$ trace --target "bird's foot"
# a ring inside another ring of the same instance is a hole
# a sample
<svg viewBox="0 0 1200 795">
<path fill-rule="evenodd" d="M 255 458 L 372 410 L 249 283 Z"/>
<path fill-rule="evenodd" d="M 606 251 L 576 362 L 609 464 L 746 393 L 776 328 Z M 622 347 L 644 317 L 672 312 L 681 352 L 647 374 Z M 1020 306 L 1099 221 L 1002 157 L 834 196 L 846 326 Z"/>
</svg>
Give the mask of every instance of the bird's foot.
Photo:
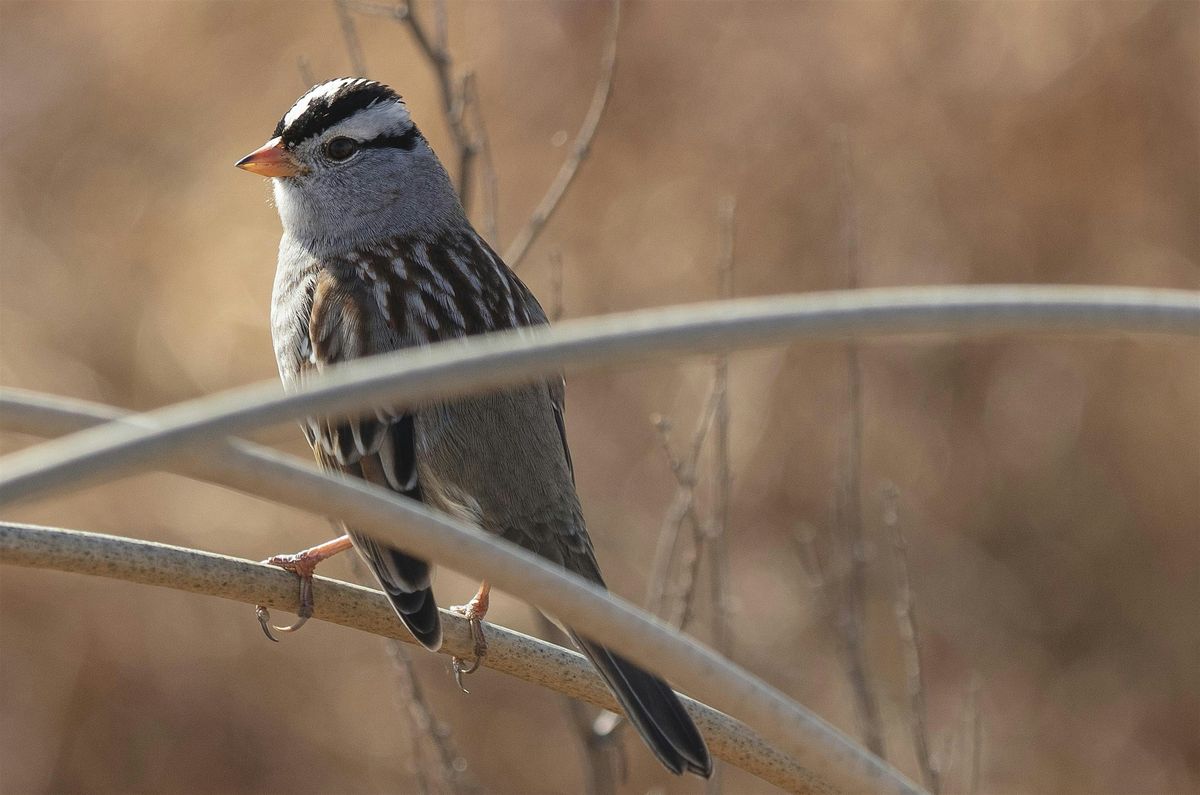
<svg viewBox="0 0 1200 795">
<path fill-rule="evenodd" d="M 474 660 L 468 662 L 457 656 L 452 657 L 452 667 L 456 683 L 464 693 L 470 693 L 463 685 L 462 676 L 476 672 L 487 654 L 488 646 L 483 627 L 483 619 L 486 615 L 489 605 L 489 586 L 485 582 L 473 599 L 465 605 L 450 606 L 449 610 L 459 614 L 468 620 L 472 635 Z"/>
<path fill-rule="evenodd" d="M 258 620 L 265 634 L 270 640 L 278 642 L 271 629 L 281 632 L 293 632 L 302 627 L 313 614 L 314 605 L 313 588 L 313 578 L 316 566 L 321 562 L 350 547 L 351 543 L 347 535 L 329 542 L 292 554 L 276 555 L 261 562 L 280 567 L 297 575 L 299 582 L 299 606 L 297 612 L 298 619 L 292 624 L 285 626 L 273 626 L 270 622 L 270 616 L 268 608 L 262 605 L 256 605 L 255 609 Z"/>
</svg>

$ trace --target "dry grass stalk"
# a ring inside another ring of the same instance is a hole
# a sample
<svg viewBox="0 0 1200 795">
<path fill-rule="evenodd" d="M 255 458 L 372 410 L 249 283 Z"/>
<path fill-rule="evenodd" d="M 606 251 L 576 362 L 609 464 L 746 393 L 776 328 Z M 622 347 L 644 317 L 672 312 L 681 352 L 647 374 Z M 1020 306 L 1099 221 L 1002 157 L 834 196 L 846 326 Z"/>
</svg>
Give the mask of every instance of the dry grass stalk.
<svg viewBox="0 0 1200 795">
<path fill-rule="evenodd" d="M 895 610 L 905 665 L 906 686 L 909 702 L 908 717 L 913 738 L 914 752 L 925 784 L 934 795 L 941 792 L 941 776 L 931 757 L 929 730 L 927 720 L 927 704 L 922 667 L 919 626 L 917 618 L 915 597 L 911 588 L 908 561 L 908 546 L 899 518 L 899 493 L 895 486 L 889 483 L 884 488 L 883 524 L 891 532 L 893 544 L 893 558 L 896 582 L 896 599 Z"/>
<path fill-rule="evenodd" d="M 548 189 L 524 226 L 517 234 L 504 253 L 503 259 L 511 268 L 516 269 L 560 203 L 589 152 L 610 96 L 616 62 L 621 0 L 612 0 L 612 14 L 604 50 L 601 59 L 600 73 L 590 105 L 568 155 Z"/>
<path fill-rule="evenodd" d="M 847 382 L 847 420 L 835 505 L 835 522 L 848 566 L 841 584 L 836 624 L 865 744 L 876 756 L 885 757 L 885 745 L 878 701 L 868 672 L 864 630 L 867 574 L 867 559 L 862 519 L 862 435 L 863 419 L 862 374 L 858 345 L 852 342 L 845 346 Z M 858 289 L 859 251 L 856 204 L 854 200 L 851 152 L 845 128 L 837 125 L 834 130 L 842 234 L 845 256 L 847 289 Z"/>
</svg>

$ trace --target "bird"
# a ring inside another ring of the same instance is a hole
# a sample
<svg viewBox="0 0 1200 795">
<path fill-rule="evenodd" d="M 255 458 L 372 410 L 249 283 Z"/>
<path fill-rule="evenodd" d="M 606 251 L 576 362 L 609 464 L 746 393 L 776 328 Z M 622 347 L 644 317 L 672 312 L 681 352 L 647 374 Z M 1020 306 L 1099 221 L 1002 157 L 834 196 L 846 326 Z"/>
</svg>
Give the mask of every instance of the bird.
<svg viewBox="0 0 1200 795">
<path fill-rule="evenodd" d="M 282 116 L 267 143 L 235 164 L 243 170 L 270 178 L 282 229 L 271 306 L 271 337 L 283 387 L 293 390 L 329 366 L 356 359 L 490 332 L 546 325 L 547 317 L 535 296 L 473 227 L 446 171 L 400 95 L 385 84 L 362 77 L 344 77 L 314 85 Z M 564 420 L 565 382 L 560 376 L 484 393 L 411 406 L 377 406 L 356 416 L 310 417 L 301 424 L 320 468 L 359 478 L 425 504 L 518 545 L 598 585 L 605 586 L 577 494 Z M 669 771 L 709 777 L 713 767 L 706 743 L 675 692 L 662 679 L 567 626 L 567 634 L 593 664 L 650 750 Z M 431 586 L 429 562 L 346 527 L 347 537 L 302 552 L 269 559 L 301 576 L 301 610 L 297 628 L 311 612 L 311 570 L 324 557 L 353 545 L 378 581 L 400 620 L 424 647 L 437 651 L 442 639 L 440 618 Z M 456 609 L 470 620 L 476 643 L 474 666 L 454 669 L 469 674 L 487 651 L 481 623 L 487 611 L 490 587 L 485 579 L 472 601 Z"/>
</svg>

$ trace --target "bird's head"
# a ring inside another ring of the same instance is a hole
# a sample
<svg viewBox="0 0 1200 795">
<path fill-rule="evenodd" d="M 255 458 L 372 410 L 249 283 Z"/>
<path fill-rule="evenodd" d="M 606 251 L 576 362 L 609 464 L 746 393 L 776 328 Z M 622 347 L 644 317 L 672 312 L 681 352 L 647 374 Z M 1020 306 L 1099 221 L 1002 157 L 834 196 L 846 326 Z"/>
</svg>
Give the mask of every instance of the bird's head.
<svg viewBox="0 0 1200 795">
<path fill-rule="evenodd" d="M 388 86 L 362 78 L 340 78 L 316 85 L 297 100 L 277 124 L 270 141 L 235 164 L 249 172 L 272 178 L 276 203 L 286 231 L 304 242 L 319 243 L 321 248 L 360 243 L 407 234 L 432 234 L 461 218 L 463 212 L 443 167 L 412 119 L 402 98 Z"/>
</svg>

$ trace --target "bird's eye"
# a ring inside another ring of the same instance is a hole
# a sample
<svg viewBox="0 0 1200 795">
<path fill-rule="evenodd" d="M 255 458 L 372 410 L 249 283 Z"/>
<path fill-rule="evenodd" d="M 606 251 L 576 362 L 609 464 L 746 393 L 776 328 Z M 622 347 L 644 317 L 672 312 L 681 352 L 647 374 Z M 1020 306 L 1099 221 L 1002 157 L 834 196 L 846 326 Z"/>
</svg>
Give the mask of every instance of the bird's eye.
<svg viewBox="0 0 1200 795">
<path fill-rule="evenodd" d="M 331 160 L 338 161 L 344 161 L 356 154 L 359 149 L 359 143 L 353 139 L 346 137 L 336 137 L 325 143 L 325 153 Z"/>
</svg>

